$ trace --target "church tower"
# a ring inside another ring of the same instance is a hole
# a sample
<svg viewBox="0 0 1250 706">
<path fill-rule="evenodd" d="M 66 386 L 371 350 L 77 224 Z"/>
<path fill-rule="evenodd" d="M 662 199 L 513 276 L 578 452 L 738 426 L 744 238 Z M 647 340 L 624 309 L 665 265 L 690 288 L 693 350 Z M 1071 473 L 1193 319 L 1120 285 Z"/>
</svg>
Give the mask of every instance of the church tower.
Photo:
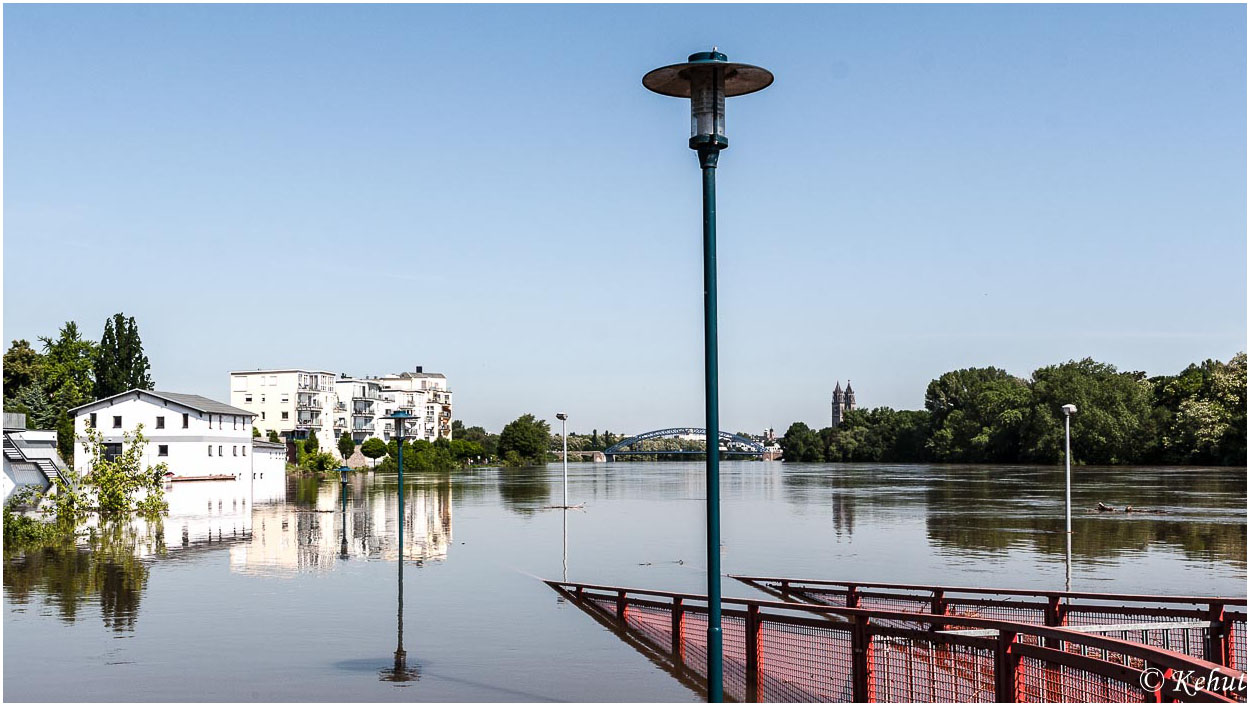
<svg viewBox="0 0 1250 706">
<path fill-rule="evenodd" d="M 856 405 L 855 394 L 848 379 L 848 384 L 844 392 L 841 386 L 840 381 L 838 381 L 833 392 L 832 407 L 832 427 L 837 428 L 844 421 L 846 412 L 856 409 Z"/>
<path fill-rule="evenodd" d="M 839 380 L 833 392 L 832 405 L 832 427 L 837 428 L 841 423 L 843 419 L 843 415 L 845 400 L 845 396 Z"/>
</svg>

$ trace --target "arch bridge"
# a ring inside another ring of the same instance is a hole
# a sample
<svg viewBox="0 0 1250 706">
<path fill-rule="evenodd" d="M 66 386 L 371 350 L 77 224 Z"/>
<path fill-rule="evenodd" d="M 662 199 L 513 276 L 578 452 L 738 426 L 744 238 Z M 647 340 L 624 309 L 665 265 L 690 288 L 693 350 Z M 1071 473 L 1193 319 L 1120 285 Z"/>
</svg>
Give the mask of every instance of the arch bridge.
<svg viewBox="0 0 1250 706">
<path fill-rule="evenodd" d="M 698 436 L 706 438 L 706 428 L 682 427 L 655 430 L 636 435 L 612 445 L 603 452 L 609 462 L 613 461 L 617 455 L 705 455 L 707 450 L 651 450 L 630 448 L 641 442 L 655 439 L 688 436 Z M 719 451 L 721 455 L 739 455 L 763 457 L 766 451 L 763 445 L 751 439 L 739 435 L 721 431 L 719 435 Z"/>
</svg>

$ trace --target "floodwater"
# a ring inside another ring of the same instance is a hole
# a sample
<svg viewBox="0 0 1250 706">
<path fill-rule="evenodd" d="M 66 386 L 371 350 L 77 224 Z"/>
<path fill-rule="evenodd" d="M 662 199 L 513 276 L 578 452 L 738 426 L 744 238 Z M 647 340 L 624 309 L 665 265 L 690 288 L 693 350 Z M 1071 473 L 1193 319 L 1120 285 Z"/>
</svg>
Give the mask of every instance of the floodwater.
<svg viewBox="0 0 1250 706">
<path fill-rule="evenodd" d="M 396 477 L 359 471 L 343 491 L 337 480 L 290 477 L 271 502 L 231 503 L 228 489 L 206 482 L 180 484 L 171 491 L 171 515 L 158 526 L 102 527 L 80 545 L 4 555 L 4 698 L 10 701 L 696 701 L 700 697 L 538 581 L 538 577 L 702 593 L 705 583 L 703 465 L 696 463 L 570 464 L 569 499 L 583 509 L 550 510 L 562 497 L 560 468 L 488 469 L 406 478 L 402 584 L 397 539 L 398 498 Z M 723 464 L 723 569 L 731 573 L 870 581 L 1058 589 L 1065 583 L 1062 468 L 727 462 Z M 1246 578 L 1246 469 L 1078 468 L 1074 473 L 1073 591 L 1244 595 Z M 1091 510 L 1098 503 L 1149 509 L 1144 513 L 1099 513 Z M 732 579 L 724 579 L 725 596 L 760 596 Z"/>
</svg>

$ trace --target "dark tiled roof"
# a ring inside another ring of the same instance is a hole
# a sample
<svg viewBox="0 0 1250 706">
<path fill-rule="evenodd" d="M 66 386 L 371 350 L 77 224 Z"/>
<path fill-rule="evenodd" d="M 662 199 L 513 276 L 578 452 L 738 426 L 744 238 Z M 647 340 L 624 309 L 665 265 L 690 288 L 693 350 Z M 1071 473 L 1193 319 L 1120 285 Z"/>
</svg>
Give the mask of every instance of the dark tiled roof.
<svg viewBox="0 0 1250 706">
<path fill-rule="evenodd" d="M 76 411 L 106 400 L 127 396 L 134 393 L 146 394 L 170 401 L 198 411 L 213 414 L 225 414 L 255 417 L 255 413 L 198 395 L 150 390 L 143 390 L 135 389 L 72 408 L 70 412 Z"/>
</svg>

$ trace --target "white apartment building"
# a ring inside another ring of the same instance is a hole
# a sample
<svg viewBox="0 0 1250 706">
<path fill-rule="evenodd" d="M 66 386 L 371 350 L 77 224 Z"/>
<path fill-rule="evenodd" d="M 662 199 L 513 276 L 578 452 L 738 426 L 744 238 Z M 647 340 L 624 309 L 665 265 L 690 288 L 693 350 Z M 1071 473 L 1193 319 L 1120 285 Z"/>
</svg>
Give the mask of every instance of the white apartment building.
<svg viewBox="0 0 1250 706">
<path fill-rule="evenodd" d="M 381 385 L 376 379 L 363 379 L 342 377 L 335 380 L 337 403 L 334 413 L 334 430 L 336 437 L 346 432 L 358 444 L 372 437 L 389 439 L 389 436 L 383 437 L 383 426 L 389 429 L 390 423 L 380 418 L 390 413 L 390 408 L 385 406 Z"/>
<path fill-rule="evenodd" d="M 392 397 L 394 409 L 410 412 L 417 419 L 408 432 L 409 436 L 432 442 L 439 437 L 451 439 L 452 405 L 452 394 L 449 389 L 445 375 L 438 373 L 424 373 L 422 367 L 417 366 L 414 371 L 388 375 L 377 378 L 384 394 Z"/>
<path fill-rule="evenodd" d="M 265 437 L 270 429 L 287 438 L 304 439 L 311 435 L 316 435 L 320 449 L 329 451 L 335 448 L 336 434 L 333 425 L 337 401 L 335 375 L 329 371 L 300 369 L 273 369 L 275 370 L 231 371 L 230 376 L 231 404 L 258 415 L 254 423 Z"/>
<path fill-rule="evenodd" d="M 98 430 L 103 438 L 103 452 L 111 458 L 123 452 L 123 433 L 133 433 L 140 423 L 147 442 L 143 463 L 150 466 L 165 462 L 174 478 L 230 477 L 250 484 L 252 469 L 252 412 L 197 395 L 135 389 L 73 408 L 75 436 L 79 451 L 75 456 L 75 470 L 80 476 L 89 469 L 93 458 L 81 450 L 88 426 Z"/>
</svg>

